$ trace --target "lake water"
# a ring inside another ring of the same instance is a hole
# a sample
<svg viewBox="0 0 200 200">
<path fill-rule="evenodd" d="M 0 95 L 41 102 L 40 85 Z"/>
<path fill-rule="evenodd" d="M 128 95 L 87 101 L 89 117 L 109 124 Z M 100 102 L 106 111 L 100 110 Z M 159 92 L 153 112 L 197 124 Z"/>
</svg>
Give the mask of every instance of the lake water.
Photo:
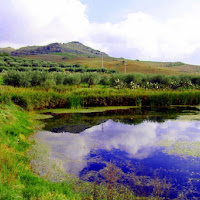
<svg viewBox="0 0 200 200">
<path fill-rule="evenodd" d="M 45 120 L 46 125 L 43 130 L 36 133 L 34 137 L 36 142 L 43 141 L 50 149 L 50 159 L 59 162 L 63 170 L 68 173 L 76 176 L 83 180 L 94 181 L 100 182 L 105 180 L 104 171 L 110 166 L 115 166 L 118 170 L 119 179 L 117 181 L 130 187 L 137 195 L 148 196 L 156 192 L 160 192 L 159 196 L 164 196 L 173 199 L 183 196 L 189 199 L 196 198 L 200 198 L 200 129 L 199 110 L 196 108 L 176 107 L 168 108 L 152 109 L 148 108 L 107 111 L 97 113 L 59 114 L 52 114 L 54 118 Z"/>
</svg>

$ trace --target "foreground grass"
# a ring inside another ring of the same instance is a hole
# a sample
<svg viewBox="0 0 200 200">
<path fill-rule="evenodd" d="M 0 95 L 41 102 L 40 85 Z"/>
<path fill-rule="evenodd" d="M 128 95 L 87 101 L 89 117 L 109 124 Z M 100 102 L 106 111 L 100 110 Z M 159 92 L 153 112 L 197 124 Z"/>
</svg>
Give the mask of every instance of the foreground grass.
<svg viewBox="0 0 200 200">
<path fill-rule="evenodd" d="M 27 140 L 28 136 L 33 132 L 33 121 L 30 120 L 30 116 L 26 113 L 13 104 L 8 105 L 0 105 L 0 171 L 0 199 L 4 200 L 19 199 L 82 199 L 88 194 L 75 191 L 73 182 L 53 183 L 41 178 L 34 174 L 32 172 L 29 166 L 29 159 L 26 154 L 27 150 L 31 147 L 30 141 Z"/>
</svg>

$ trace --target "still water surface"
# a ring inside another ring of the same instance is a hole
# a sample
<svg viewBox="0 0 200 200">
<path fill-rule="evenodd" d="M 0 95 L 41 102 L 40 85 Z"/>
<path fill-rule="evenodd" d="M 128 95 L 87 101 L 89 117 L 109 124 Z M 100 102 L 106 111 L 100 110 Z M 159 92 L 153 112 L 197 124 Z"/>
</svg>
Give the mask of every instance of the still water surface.
<svg viewBox="0 0 200 200">
<path fill-rule="evenodd" d="M 121 178 L 119 181 L 132 187 L 136 194 L 140 195 L 144 195 L 144 189 L 147 196 L 152 194 L 153 190 L 152 184 L 153 180 L 160 180 L 161 185 L 168 184 L 168 196 L 172 199 L 184 194 L 188 198 L 200 197 L 200 129 L 199 110 L 196 108 L 188 108 L 174 107 L 166 109 L 166 108 L 153 110 L 149 108 L 123 110 L 107 111 L 99 113 L 75 114 L 54 114 L 52 119 L 45 120 L 46 125 L 43 131 L 39 131 L 35 136 L 36 141 L 42 140 L 50 147 L 51 151 L 50 156 L 52 160 L 59 160 L 62 164 L 63 169 L 68 173 L 79 177 L 80 179 L 93 181 L 95 172 L 101 181 L 102 179 L 101 171 L 111 163 L 121 170 Z M 141 186 L 143 191 L 140 194 Z"/>
</svg>

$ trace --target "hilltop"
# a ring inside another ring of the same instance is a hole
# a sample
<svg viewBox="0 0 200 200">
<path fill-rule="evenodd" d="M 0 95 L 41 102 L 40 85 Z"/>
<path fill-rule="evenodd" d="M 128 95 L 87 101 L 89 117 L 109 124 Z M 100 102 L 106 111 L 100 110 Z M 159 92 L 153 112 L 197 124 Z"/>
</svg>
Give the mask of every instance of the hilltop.
<svg viewBox="0 0 200 200">
<path fill-rule="evenodd" d="M 107 57 L 108 55 L 98 50 L 93 49 L 90 47 L 86 46 L 79 42 L 75 41 L 67 43 L 53 43 L 43 46 L 33 46 L 23 47 L 14 51 L 12 51 L 11 55 L 14 56 L 34 55 L 47 54 L 60 54 L 69 53 L 69 57 L 70 55 L 73 57 L 74 54 L 86 55 L 89 57 L 98 57 L 102 55 L 102 53 L 104 57 Z M 72 54 L 70 54 L 71 52 Z"/>
<path fill-rule="evenodd" d="M 6 53 L 10 55 L 11 53 L 11 52 L 15 51 L 15 49 L 10 47 L 5 47 L 7 48 L 0 48 L 0 54 L 5 53 Z"/>
</svg>

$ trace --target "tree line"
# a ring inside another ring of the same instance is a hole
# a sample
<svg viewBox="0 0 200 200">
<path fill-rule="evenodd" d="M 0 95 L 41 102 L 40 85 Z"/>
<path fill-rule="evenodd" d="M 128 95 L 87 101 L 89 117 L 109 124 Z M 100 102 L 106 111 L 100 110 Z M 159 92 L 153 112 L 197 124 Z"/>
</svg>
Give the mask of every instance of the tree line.
<svg viewBox="0 0 200 200">
<path fill-rule="evenodd" d="M 12 71 L 8 71 L 4 76 L 4 84 L 19 87 L 28 87 L 43 86 L 47 86 L 51 87 L 57 85 L 73 85 L 88 84 L 89 87 L 93 85 L 101 84 L 101 85 L 113 87 L 119 89 L 127 88 L 134 89 L 142 88 L 147 89 L 177 89 L 181 88 L 194 89 L 200 89 L 200 75 L 180 75 L 176 76 L 172 75 L 171 76 L 163 75 L 156 75 L 150 74 L 146 75 L 142 74 L 111 74 L 111 75 L 93 72 L 81 73 L 63 73 L 55 72 L 53 73 L 36 71 L 26 72 Z"/>
</svg>

